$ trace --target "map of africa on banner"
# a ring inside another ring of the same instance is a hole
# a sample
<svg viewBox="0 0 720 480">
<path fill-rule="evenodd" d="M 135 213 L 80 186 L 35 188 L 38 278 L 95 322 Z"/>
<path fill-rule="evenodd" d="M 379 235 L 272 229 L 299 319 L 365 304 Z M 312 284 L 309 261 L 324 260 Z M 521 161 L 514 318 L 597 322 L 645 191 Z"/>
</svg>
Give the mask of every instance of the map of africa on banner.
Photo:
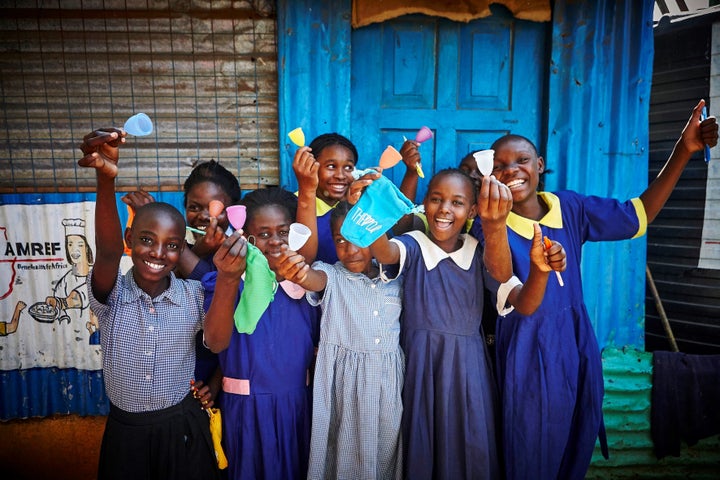
<svg viewBox="0 0 720 480">
<path fill-rule="evenodd" d="M 94 202 L 34 205 L 0 205 L 0 370 L 28 369 L 38 367 L 75 368 L 85 370 L 101 370 L 101 352 L 96 318 L 89 310 L 86 280 L 94 259 Z"/>
</svg>

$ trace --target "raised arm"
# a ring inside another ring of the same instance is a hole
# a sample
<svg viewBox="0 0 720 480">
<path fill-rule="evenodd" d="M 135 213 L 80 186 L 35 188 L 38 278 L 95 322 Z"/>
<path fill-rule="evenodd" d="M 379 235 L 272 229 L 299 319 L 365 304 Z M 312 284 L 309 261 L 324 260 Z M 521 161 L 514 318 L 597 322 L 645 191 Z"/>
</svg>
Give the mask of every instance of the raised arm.
<svg viewBox="0 0 720 480">
<path fill-rule="evenodd" d="M 417 190 L 419 179 L 417 167 L 421 162 L 421 157 L 419 151 L 419 143 L 411 140 L 406 140 L 403 144 L 400 151 L 406 170 L 400 185 L 399 190 L 409 199 L 413 202 L 416 202 Z"/>
<path fill-rule="evenodd" d="M 247 242 L 238 231 L 227 237 L 214 256 L 214 262 L 217 268 L 217 276 L 214 294 L 204 320 L 204 337 L 206 345 L 215 353 L 225 350 L 229 346 L 234 326 L 234 312 L 238 299 L 238 292 L 240 280 L 246 268 Z"/>
<path fill-rule="evenodd" d="M 483 260 L 492 277 L 502 283 L 510 279 L 513 274 L 512 260 L 507 233 L 506 220 L 512 208 L 512 194 L 507 186 L 497 181 L 494 176 L 486 176 L 482 180 L 478 202 L 478 210 L 482 224 L 482 229 L 485 240 L 485 246 L 483 254 Z"/>
<path fill-rule="evenodd" d="M 318 243 L 317 212 L 316 207 L 316 192 L 318 185 L 318 172 L 320 164 L 316 160 L 309 147 L 302 147 L 296 151 L 293 161 L 293 167 L 298 183 L 298 204 L 296 216 L 296 221 L 307 226 L 311 232 L 310 237 L 300 250 L 300 252 L 310 264 L 317 257 Z"/>
<path fill-rule="evenodd" d="M 703 149 L 706 144 L 711 147 L 715 146 L 718 141 L 718 125 L 715 117 L 709 117 L 701 122 L 700 120 L 702 109 L 705 105 L 705 100 L 700 100 L 693 110 L 691 115 L 673 149 L 670 156 L 658 175 L 640 196 L 645 208 L 648 223 L 652 222 L 663 207 L 671 194 L 681 174 L 693 153 Z"/>
<path fill-rule="evenodd" d="M 96 252 L 92 278 L 92 287 L 94 296 L 101 302 L 105 302 L 115 283 L 120 262 L 124 249 L 123 234 L 115 197 L 115 180 L 118 171 L 119 145 L 124 143 L 126 134 L 123 130 L 116 128 L 108 128 L 95 131 L 85 136 L 80 147 L 84 155 L 77 163 L 82 167 L 95 169 L 97 179 L 95 217 L 95 236 Z"/>
</svg>

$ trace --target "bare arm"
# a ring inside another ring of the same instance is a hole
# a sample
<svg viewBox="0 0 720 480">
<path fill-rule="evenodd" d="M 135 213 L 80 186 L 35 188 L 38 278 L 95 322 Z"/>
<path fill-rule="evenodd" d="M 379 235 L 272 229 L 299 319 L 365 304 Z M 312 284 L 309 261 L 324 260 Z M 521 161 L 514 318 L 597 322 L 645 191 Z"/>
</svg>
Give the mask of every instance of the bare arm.
<svg viewBox="0 0 720 480">
<path fill-rule="evenodd" d="M 305 244 L 301 247 L 299 251 L 307 260 L 309 264 L 316 258 L 319 244 L 318 243 L 317 213 L 316 206 L 316 192 L 318 184 L 318 178 L 319 162 L 317 162 L 309 147 L 301 147 L 296 153 L 293 162 L 293 167 L 298 183 L 298 204 L 296 216 L 296 221 L 308 227 L 311 231 L 311 235 Z"/>
<path fill-rule="evenodd" d="M 718 140 L 718 125 L 715 117 L 710 117 L 700 123 L 700 117 L 705 101 L 701 99 L 693 110 L 691 115 L 674 147 L 670 156 L 658 175 L 641 195 L 640 198 L 645 208 L 648 222 L 651 223 L 656 217 L 665 204 L 674 189 L 681 174 L 693 153 L 704 148 L 704 145 L 715 146 Z"/>
<path fill-rule="evenodd" d="M 319 292 L 324 290 L 327 284 L 327 276 L 325 272 L 313 269 L 305 260 L 303 256 L 284 247 L 276 265 L 276 273 L 286 279 L 301 286 L 306 290 L 314 292 Z"/>
<path fill-rule="evenodd" d="M 547 254 L 543 248 L 542 233 L 539 224 L 534 223 L 534 236 L 531 247 L 530 254 L 530 268 L 528 276 L 524 284 L 516 287 L 509 293 L 508 299 L 518 312 L 524 315 L 530 315 L 539 307 L 543 300 L 547 284 L 549 274 L 552 269 L 547 258 Z M 555 260 L 564 266 L 564 250 L 562 250 L 562 260 Z M 556 253 L 556 257 L 561 255 Z"/>
<path fill-rule="evenodd" d="M 483 254 L 483 260 L 493 278 L 502 283 L 510 279 L 513 274 L 512 260 L 507 233 L 506 220 L 512 208 L 512 195 L 508 187 L 497 181 L 494 176 L 486 176 L 482 180 L 478 202 L 478 209 L 481 219 L 485 246 Z"/>
<path fill-rule="evenodd" d="M 125 141 L 125 134 L 121 129 L 109 128 L 95 131 L 85 136 L 80 147 L 84 155 L 78 164 L 83 167 L 96 169 L 97 183 L 97 192 L 95 214 L 96 255 L 93 268 L 92 283 L 93 294 L 99 301 L 104 303 L 115 284 L 120 262 L 124 249 L 123 234 L 115 197 L 115 177 L 117 176 L 119 155 L 118 146 Z"/>
<path fill-rule="evenodd" d="M 234 321 L 233 317 L 238 298 L 238 290 L 241 277 L 246 267 L 247 243 L 238 230 L 225 240 L 214 256 L 214 262 L 218 269 L 214 295 L 205 317 L 204 328 L 204 337 L 206 345 L 215 353 L 225 350 L 229 346 L 234 326 Z"/>
<path fill-rule="evenodd" d="M 421 158 L 418 148 L 420 144 L 414 141 L 406 140 L 403 144 L 400 151 L 406 170 L 400 185 L 399 190 L 409 199 L 414 203 L 416 200 L 419 177 L 416 165 L 420 164 Z"/>
<path fill-rule="evenodd" d="M 374 258 L 380 263 L 386 265 L 394 265 L 399 263 L 400 259 L 400 249 L 395 243 L 390 242 L 386 234 L 379 237 L 375 242 L 370 245 L 370 251 Z"/>
</svg>

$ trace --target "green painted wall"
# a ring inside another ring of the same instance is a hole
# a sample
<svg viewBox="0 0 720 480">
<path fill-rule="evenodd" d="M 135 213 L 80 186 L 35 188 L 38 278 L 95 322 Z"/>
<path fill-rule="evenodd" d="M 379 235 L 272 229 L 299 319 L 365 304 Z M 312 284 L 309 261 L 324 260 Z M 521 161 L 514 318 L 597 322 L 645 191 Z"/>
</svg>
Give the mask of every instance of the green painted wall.
<svg viewBox="0 0 720 480">
<path fill-rule="evenodd" d="M 604 411 L 610 454 L 609 460 L 605 460 L 597 446 L 586 479 L 701 479 L 716 480 L 720 478 L 720 437 L 716 436 L 705 439 L 690 447 L 684 445 L 680 457 L 666 457 L 660 460 L 655 457 L 650 429 L 652 377 L 652 353 L 628 349 L 604 349 L 603 366 L 605 381 Z"/>
</svg>

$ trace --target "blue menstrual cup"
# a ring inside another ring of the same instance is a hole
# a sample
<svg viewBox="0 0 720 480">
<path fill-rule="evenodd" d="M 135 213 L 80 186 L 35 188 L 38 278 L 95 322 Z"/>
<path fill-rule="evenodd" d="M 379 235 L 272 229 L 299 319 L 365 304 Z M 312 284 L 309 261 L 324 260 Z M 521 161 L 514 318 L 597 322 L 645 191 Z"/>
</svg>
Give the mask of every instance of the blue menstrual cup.
<svg viewBox="0 0 720 480">
<path fill-rule="evenodd" d="M 153 130 L 153 124 L 150 118 L 144 113 L 138 113 L 128 118 L 124 125 L 124 130 L 128 133 L 135 136 L 145 136 L 151 134 Z"/>
</svg>

